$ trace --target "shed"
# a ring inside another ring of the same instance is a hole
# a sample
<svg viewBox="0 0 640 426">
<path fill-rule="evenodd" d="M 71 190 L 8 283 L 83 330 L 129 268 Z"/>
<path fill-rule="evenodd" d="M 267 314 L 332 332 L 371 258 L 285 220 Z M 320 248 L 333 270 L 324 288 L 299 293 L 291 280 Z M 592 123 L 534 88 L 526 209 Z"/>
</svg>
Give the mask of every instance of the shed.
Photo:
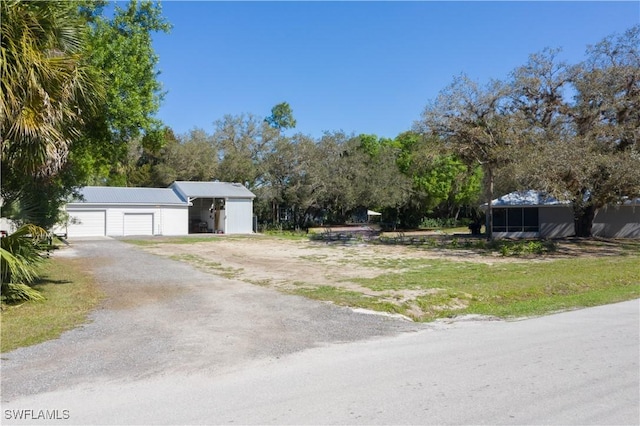
<svg viewBox="0 0 640 426">
<path fill-rule="evenodd" d="M 509 193 L 492 201 L 493 215 L 493 236 L 499 238 L 561 238 L 575 235 L 575 229 L 573 213 L 571 202 L 557 199 L 540 191 L 530 190 Z M 593 222 L 592 235 L 610 238 L 640 238 L 640 199 L 633 199 L 614 205 L 609 205 L 597 210 Z"/>
<path fill-rule="evenodd" d="M 202 182 L 177 181 L 169 186 L 182 198 L 188 201 L 188 220 L 190 233 L 203 232 L 209 232 L 231 234 L 246 234 L 254 232 L 253 201 L 256 196 L 244 186 L 238 183 L 222 182 L 216 181 Z"/>
<path fill-rule="evenodd" d="M 89 186 L 80 190 L 81 198 L 68 203 L 65 208 L 69 218 L 66 227 L 67 237 L 149 235 L 187 235 L 188 202 L 171 189 L 167 188 L 96 187 Z"/>
</svg>

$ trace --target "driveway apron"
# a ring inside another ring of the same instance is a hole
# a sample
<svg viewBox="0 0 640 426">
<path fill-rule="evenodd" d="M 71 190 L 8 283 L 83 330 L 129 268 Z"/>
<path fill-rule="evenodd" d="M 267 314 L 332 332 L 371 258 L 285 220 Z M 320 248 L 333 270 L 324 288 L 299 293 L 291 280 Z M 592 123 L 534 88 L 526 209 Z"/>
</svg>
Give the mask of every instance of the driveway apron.
<svg viewBox="0 0 640 426">
<path fill-rule="evenodd" d="M 1 366 L 3 403 L 22 396 L 68 388 L 78 384 L 101 380 L 123 382 L 172 373 L 214 375 L 237 370 L 249 361 L 273 358 L 314 347 L 343 342 L 350 342 L 423 329 L 424 325 L 381 316 L 356 313 L 349 309 L 285 294 L 261 287 L 203 272 L 189 265 L 147 253 L 130 244 L 117 240 L 104 239 L 77 241 L 58 255 L 73 255 L 85 260 L 86 272 L 93 274 L 106 296 L 101 306 L 91 314 L 88 323 L 64 334 L 58 339 L 3 354 Z"/>
</svg>

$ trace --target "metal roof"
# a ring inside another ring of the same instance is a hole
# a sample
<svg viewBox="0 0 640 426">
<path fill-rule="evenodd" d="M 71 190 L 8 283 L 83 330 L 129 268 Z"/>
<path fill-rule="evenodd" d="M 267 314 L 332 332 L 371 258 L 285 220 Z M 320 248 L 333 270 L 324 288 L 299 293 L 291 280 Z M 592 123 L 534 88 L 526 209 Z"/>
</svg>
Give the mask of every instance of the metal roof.
<svg viewBox="0 0 640 426">
<path fill-rule="evenodd" d="M 169 188 L 149 188 L 127 187 L 104 187 L 88 186 L 83 188 L 79 191 L 83 198 L 74 200 L 71 204 L 135 204 L 172 205 L 185 205 L 188 203 L 180 197 L 176 192 Z"/>
<path fill-rule="evenodd" d="M 176 190 L 184 196 L 192 198 L 255 198 L 256 196 L 244 186 L 238 183 L 222 182 L 217 182 L 215 181 L 207 182 L 176 181 L 169 187 Z"/>
<path fill-rule="evenodd" d="M 559 200 L 541 191 L 531 190 L 525 191 L 516 191 L 502 196 L 496 199 L 492 200 L 492 206 L 497 207 L 541 206 L 567 206 L 572 204 L 572 202 L 568 200 Z M 640 198 L 633 198 L 623 197 L 623 199 L 612 205 L 636 206 L 640 206 Z M 485 203 L 481 206 L 482 210 L 487 208 L 487 203 Z"/>
<path fill-rule="evenodd" d="M 543 192 L 532 190 L 526 191 L 518 191 L 510 193 L 496 199 L 492 200 L 492 206 L 497 207 L 520 206 L 561 206 L 570 204 L 570 201 L 561 201 Z"/>
</svg>

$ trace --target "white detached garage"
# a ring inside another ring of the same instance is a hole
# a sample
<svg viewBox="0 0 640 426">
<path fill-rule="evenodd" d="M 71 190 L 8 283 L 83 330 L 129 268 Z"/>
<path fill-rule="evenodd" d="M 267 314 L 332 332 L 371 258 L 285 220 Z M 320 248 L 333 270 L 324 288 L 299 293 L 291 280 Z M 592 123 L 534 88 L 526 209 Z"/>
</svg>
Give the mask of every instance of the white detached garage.
<svg viewBox="0 0 640 426">
<path fill-rule="evenodd" d="M 256 196 L 241 184 L 224 182 L 175 182 L 168 188 L 83 187 L 80 191 L 82 198 L 66 204 L 66 211 L 69 217 L 66 229 L 68 238 L 81 237 L 110 236 L 116 237 L 125 236 L 159 235 L 172 236 L 199 233 L 246 234 L 253 232 L 253 200 Z"/>
<path fill-rule="evenodd" d="M 89 187 L 84 187 L 81 191 L 82 199 L 66 204 L 66 211 L 69 217 L 67 228 L 68 238 L 79 237 L 106 236 L 151 235 L 187 235 L 188 208 L 187 201 L 180 198 L 172 189 L 158 188 Z"/>
</svg>

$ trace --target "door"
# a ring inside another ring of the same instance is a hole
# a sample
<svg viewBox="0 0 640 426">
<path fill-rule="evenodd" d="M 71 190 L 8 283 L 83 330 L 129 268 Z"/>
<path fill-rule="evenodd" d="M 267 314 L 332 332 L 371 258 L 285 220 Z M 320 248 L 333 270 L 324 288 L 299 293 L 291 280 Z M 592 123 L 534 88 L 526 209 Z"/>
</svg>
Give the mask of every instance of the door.
<svg viewBox="0 0 640 426">
<path fill-rule="evenodd" d="M 124 236 L 133 235 L 153 235 L 153 213 L 124 213 Z"/>
<path fill-rule="evenodd" d="M 67 228 L 68 238 L 79 237 L 105 236 L 106 232 L 106 211 L 102 210 L 98 211 L 68 211 L 70 220 Z"/>
</svg>

